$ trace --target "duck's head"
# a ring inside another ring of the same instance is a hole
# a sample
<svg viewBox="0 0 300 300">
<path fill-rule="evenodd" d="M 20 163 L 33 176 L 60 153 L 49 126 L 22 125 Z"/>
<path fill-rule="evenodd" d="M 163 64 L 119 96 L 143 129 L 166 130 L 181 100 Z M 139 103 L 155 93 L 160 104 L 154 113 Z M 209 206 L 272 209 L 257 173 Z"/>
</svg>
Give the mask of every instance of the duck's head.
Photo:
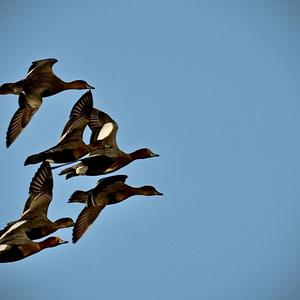
<svg viewBox="0 0 300 300">
<path fill-rule="evenodd" d="M 140 190 L 142 194 L 142 195 L 151 196 L 158 195 L 162 195 L 164 194 L 158 191 L 152 186 L 146 185 L 147 186 L 142 186 L 140 189 Z"/>
<path fill-rule="evenodd" d="M 86 81 L 82 80 L 75 80 L 77 81 L 73 81 L 72 84 L 73 88 L 76 89 L 96 89 L 93 86 L 89 85 Z"/>
<path fill-rule="evenodd" d="M 160 155 L 153 152 L 148 148 L 143 148 L 141 149 L 140 149 L 132 153 L 131 154 L 132 158 L 135 159 L 142 159 L 154 157 L 158 157 Z"/>
<path fill-rule="evenodd" d="M 59 237 L 52 236 L 38 243 L 41 249 L 49 248 L 50 247 L 54 247 L 59 245 L 68 243 L 68 241 L 65 241 L 59 238 Z"/>
</svg>

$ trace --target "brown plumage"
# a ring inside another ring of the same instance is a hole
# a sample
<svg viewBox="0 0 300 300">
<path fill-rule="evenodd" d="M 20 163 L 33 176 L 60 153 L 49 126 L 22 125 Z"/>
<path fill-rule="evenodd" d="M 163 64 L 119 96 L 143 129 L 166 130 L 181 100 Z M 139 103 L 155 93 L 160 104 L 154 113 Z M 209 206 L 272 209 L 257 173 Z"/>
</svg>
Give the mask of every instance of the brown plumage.
<svg viewBox="0 0 300 300">
<path fill-rule="evenodd" d="M 24 231 L 20 230 L 19 231 L 6 237 L 6 238 L 0 240 L 0 263 L 11 262 L 17 261 L 25 258 L 39 252 L 44 249 L 57 246 L 63 244 L 67 243 L 67 241 L 63 241 L 58 237 L 53 236 L 39 242 L 34 242 L 26 235 Z"/>
<path fill-rule="evenodd" d="M 26 78 L 14 83 L 5 83 L 0 86 L 0 94 L 14 94 L 19 95 L 19 107 L 18 109 L 12 118 L 9 125 L 6 138 L 6 146 L 9 147 L 30 121 L 33 116 L 42 104 L 42 98 L 54 95 L 65 90 L 74 89 L 94 89 L 85 81 L 81 80 L 77 80 L 70 82 L 66 82 L 62 80 L 53 73 L 52 66 L 58 61 L 54 58 L 50 58 L 32 62 L 27 74 Z"/>
<path fill-rule="evenodd" d="M 29 156 L 25 161 L 24 165 L 39 163 L 39 162 L 46 161 L 57 163 L 65 163 L 72 162 L 80 158 L 89 153 L 91 149 L 90 146 L 85 144 L 83 140 L 83 132 L 89 121 L 89 115 L 91 111 L 93 106 L 93 102 L 92 95 L 90 91 L 88 91 L 76 102 L 71 111 L 68 122 L 66 124 L 61 135 L 61 138 L 58 144 L 40 153 Z"/>
<path fill-rule="evenodd" d="M 116 175 L 114 176 L 107 177 L 98 181 L 95 188 L 88 191 L 75 191 L 71 196 L 69 200 L 70 203 L 78 202 L 86 204 L 86 207 L 82 210 L 77 219 L 73 231 L 73 243 L 76 243 L 94 221 L 106 205 L 116 204 L 123 201 L 128 198 L 135 195 L 143 195 L 147 196 L 158 195 L 164 195 L 159 192 L 152 186 L 132 187 L 124 183 L 128 177 L 125 175 Z"/>
<path fill-rule="evenodd" d="M 74 221 L 70 218 L 61 218 L 54 222 L 50 221 L 47 216 L 48 207 L 52 199 L 52 195 L 53 181 L 51 169 L 49 163 L 44 162 L 39 168 L 33 177 L 29 189 L 29 196 L 25 204 L 22 216 L 19 220 L 9 223 L 4 229 L 0 231 L 0 262 L 11 262 L 20 260 L 38 252 L 46 248 L 58 246 L 67 242 L 53 236 L 39 242 L 35 242 L 32 240 L 42 238 L 56 231 L 58 229 L 74 226 Z"/>
<path fill-rule="evenodd" d="M 0 231 L 0 240 L 11 234 L 15 229 L 19 230 L 22 229 L 30 239 L 37 239 L 42 238 L 62 228 L 72 227 L 75 224 L 71 218 L 61 218 L 53 222 L 47 218 L 48 208 L 52 200 L 53 179 L 51 169 L 49 163 L 44 162 L 39 168 L 33 177 L 29 189 L 29 196 L 25 204 L 21 218 L 16 221 L 10 222 L 4 229 Z"/>
<path fill-rule="evenodd" d="M 90 114 L 89 125 L 92 131 L 90 142 L 90 146 L 91 150 L 88 157 L 81 159 L 79 163 L 62 170 L 59 175 L 66 175 L 66 179 L 76 176 L 83 175 L 93 176 L 107 174 L 115 171 L 127 165 L 135 160 L 160 156 L 154 153 L 148 148 L 143 148 L 130 153 L 126 153 L 119 149 L 116 138 L 118 127 L 117 123 L 107 114 L 94 108 Z"/>
</svg>

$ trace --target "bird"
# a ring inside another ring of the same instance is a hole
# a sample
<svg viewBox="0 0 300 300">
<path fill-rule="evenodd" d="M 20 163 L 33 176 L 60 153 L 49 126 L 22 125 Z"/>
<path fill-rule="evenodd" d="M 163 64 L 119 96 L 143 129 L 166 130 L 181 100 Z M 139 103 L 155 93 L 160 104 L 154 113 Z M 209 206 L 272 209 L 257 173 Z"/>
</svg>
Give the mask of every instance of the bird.
<svg viewBox="0 0 300 300">
<path fill-rule="evenodd" d="M 68 121 L 63 129 L 59 143 L 52 147 L 46 150 L 39 153 L 28 156 L 24 163 L 25 166 L 31 164 L 35 164 L 44 161 L 55 163 L 65 163 L 72 162 L 80 158 L 89 153 L 92 149 L 88 145 L 84 143 L 83 138 L 83 132 L 89 121 L 90 110 L 91 111 L 93 107 L 93 100 L 91 90 L 82 95 L 80 98 L 75 104 L 72 109 Z"/>
<path fill-rule="evenodd" d="M 34 242 L 26 235 L 25 231 L 20 229 L 16 232 L 0 240 L 0 263 L 13 262 L 23 259 L 29 256 L 39 252 L 44 249 L 57 246 L 62 244 L 69 243 L 63 240 L 58 237 L 52 236 L 45 239 L 39 242 Z"/>
<path fill-rule="evenodd" d="M 33 240 L 42 238 L 62 228 L 66 228 L 74 226 L 74 221 L 70 218 L 61 218 L 53 222 L 47 218 L 48 208 L 52 200 L 53 180 L 51 168 L 49 163 L 43 162 L 34 175 L 29 186 L 29 195 L 26 201 L 21 218 L 16 221 L 8 223 L 4 229 L 0 231 L 0 241 L 7 236 L 17 228 L 21 226 L 22 229 L 28 237 L 28 238 Z"/>
<path fill-rule="evenodd" d="M 66 82 L 62 80 L 53 73 L 52 67 L 58 60 L 54 58 L 46 58 L 48 59 L 43 59 L 32 62 L 25 78 L 13 83 L 5 83 L 0 86 L 0 94 L 12 94 L 19 95 L 18 101 L 19 107 L 11 119 L 6 136 L 6 144 L 7 148 L 11 145 L 30 121 L 42 104 L 42 99 L 56 94 L 66 90 L 73 89 L 81 90 L 82 89 L 95 89 L 84 80 L 77 80 L 69 82 Z"/>
<path fill-rule="evenodd" d="M 102 210 L 108 205 L 119 203 L 132 196 L 137 195 L 153 196 L 154 195 L 164 195 L 159 192 L 152 186 L 133 187 L 126 184 L 127 175 L 115 175 L 100 179 L 97 183 L 96 187 L 87 191 L 76 190 L 71 196 L 68 201 L 70 203 L 83 203 L 86 205 L 79 215 L 75 223 L 73 230 L 72 239 L 73 243 L 77 242 L 95 220 Z"/>
<path fill-rule="evenodd" d="M 80 162 L 70 167 L 63 169 L 58 175 L 66 175 L 66 179 L 76 176 L 83 175 L 94 176 L 107 174 L 115 171 L 127 165 L 133 161 L 138 159 L 142 159 L 154 157 L 158 157 L 160 155 L 153 152 L 148 148 L 142 148 L 130 153 L 126 153 L 119 149 L 116 138 L 118 128 L 118 124 L 107 114 L 95 108 L 91 111 L 88 125 L 92 131 L 89 145 L 91 150 L 87 157 L 80 159 Z"/>
</svg>

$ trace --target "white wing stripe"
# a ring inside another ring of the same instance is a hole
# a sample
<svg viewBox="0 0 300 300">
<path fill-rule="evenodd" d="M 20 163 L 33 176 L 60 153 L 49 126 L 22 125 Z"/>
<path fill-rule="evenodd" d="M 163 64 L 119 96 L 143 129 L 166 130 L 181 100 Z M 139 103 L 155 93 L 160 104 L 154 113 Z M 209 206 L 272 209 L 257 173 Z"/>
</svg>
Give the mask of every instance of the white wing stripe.
<svg viewBox="0 0 300 300">
<path fill-rule="evenodd" d="M 4 244 L 0 245 L 0 252 L 6 250 L 9 246 L 7 244 Z"/>
<path fill-rule="evenodd" d="M 23 220 L 21 221 L 20 221 L 10 227 L 9 230 L 4 233 L 0 238 L 0 240 L 5 237 L 8 233 L 19 227 L 25 223 L 27 222 L 27 220 Z"/>
</svg>

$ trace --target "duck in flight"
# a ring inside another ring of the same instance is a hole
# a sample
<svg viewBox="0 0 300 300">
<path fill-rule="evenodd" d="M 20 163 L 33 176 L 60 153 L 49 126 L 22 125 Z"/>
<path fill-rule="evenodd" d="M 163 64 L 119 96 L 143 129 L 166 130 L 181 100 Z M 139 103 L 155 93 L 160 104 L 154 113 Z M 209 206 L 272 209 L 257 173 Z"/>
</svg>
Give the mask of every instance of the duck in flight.
<svg viewBox="0 0 300 300">
<path fill-rule="evenodd" d="M 75 226 L 72 218 L 63 218 L 59 219 L 54 222 L 48 219 L 47 215 L 49 204 L 51 203 L 52 197 L 53 181 L 51 169 L 49 163 L 44 162 L 39 168 L 32 179 L 29 189 L 29 196 L 25 204 L 22 216 L 19 220 L 8 223 L 6 227 L 0 231 L 0 263 L 7 262 L 13 262 L 25 258 L 46 248 L 57 246 L 68 242 L 53 236 L 39 242 L 35 242 L 32 240 L 43 238 L 59 229 Z"/>
<path fill-rule="evenodd" d="M 5 83 L 0 86 L 0 94 L 14 94 L 19 95 L 18 104 L 19 102 L 19 107 L 11 119 L 6 136 L 6 146 L 9 147 L 27 125 L 42 103 L 42 98 L 51 96 L 66 90 L 73 89 L 95 89 L 83 80 L 77 80 L 69 82 L 66 82 L 62 80 L 53 73 L 52 67 L 58 61 L 53 58 L 48 58 L 32 62 L 25 79 L 12 83 Z"/>
<path fill-rule="evenodd" d="M 89 116 L 91 111 L 93 107 L 93 100 L 91 91 L 88 91 L 76 102 L 71 111 L 68 121 L 63 129 L 59 143 L 52 147 L 46 150 L 36 154 L 30 155 L 25 161 L 24 165 L 35 164 L 40 162 L 45 161 L 56 163 L 65 163 L 72 162 L 80 158 L 89 153 L 91 149 L 90 149 L 89 145 L 85 144 L 83 140 L 83 132 L 89 121 Z"/>
<path fill-rule="evenodd" d="M 73 230 L 73 243 L 76 243 L 82 236 L 95 220 L 103 209 L 107 206 L 121 202 L 132 196 L 139 195 L 151 196 L 158 195 L 164 195 L 159 192 L 152 186 L 133 187 L 128 185 L 125 182 L 128 176 L 124 175 L 116 175 L 114 176 L 110 176 L 99 180 L 95 188 L 87 191 L 75 191 L 71 196 L 68 203 L 73 203 L 78 202 L 86 205 L 79 215 L 75 223 Z"/>
<path fill-rule="evenodd" d="M 0 230 L 0 240 L 11 235 L 11 233 L 22 229 L 30 239 L 39 239 L 51 234 L 57 230 L 63 228 L 73 227 L 74 223 L 71 218 L 61 218 L 53 222 L 47 218 L 48 208 L 52 200 L 53 181 L 52 172 L 49 163 L 45 162 L 44 161 L 38 169 L 31 181 L 29 189 L 29 196 L 25 204 L 21 218 L 16 221 L 11 222 L 2 230 Z"/>
<path fill-rule="evenodd" d="M 137 159 L 143 159 L 160 156 L 158 154 L 154 153 L 148 148 L 142 148 L 130 153 L 126 153 L 120 149 L 119 149 L 116 138 L 118 128 L 118 124 L 106 113 L 95 108 L 93 108 L 90 116 L 88 125 L 92 131 L 89 145 L 91 149 L 87 157 L 80 159 L 80 162 L 70 167 L 63 169 L 58 175 L 66 175 L 66 179 L 76 176 L 83 175 L 91 176 L 108 174 L 117 170 L 127 165 Z"/>
<path fill-rule="evenodd" d="M 39 242 L 35 242 L 30 239 L 26 234 L 24 230 L 20 229 L 12 234 L 11 234 L 0 240 L 0 263 L 13 262 L 20 260 L 39 252 L 44 249 L 57 246 L 62 244 L 69 243 L 57 237 L 52 236 L 46 239 Z"/>
</svg>

